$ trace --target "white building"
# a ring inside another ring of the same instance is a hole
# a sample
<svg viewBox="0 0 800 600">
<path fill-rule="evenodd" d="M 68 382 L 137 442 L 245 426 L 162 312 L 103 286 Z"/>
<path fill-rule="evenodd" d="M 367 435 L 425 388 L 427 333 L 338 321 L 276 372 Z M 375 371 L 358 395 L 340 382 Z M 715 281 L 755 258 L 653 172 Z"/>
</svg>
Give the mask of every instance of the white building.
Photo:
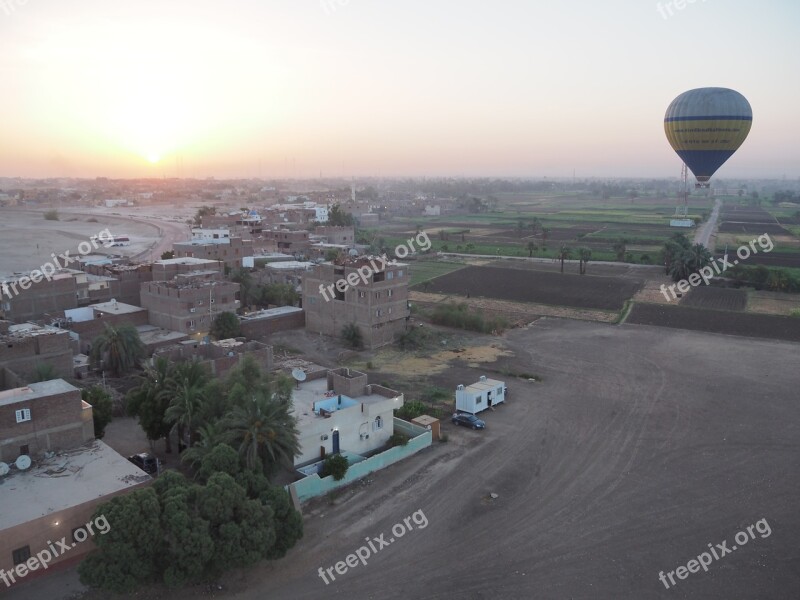
<svg viewBox="0 0 800 600">
<path fill-rule="evenodd" d="M 486 378 L 485 376 L 481 376 L 478 382 L 468 386 L 458 385 L 456 392 L 456 410 L 473 414 L 480 412 L 505 401 L 506 389 L 504 382 Z"/>
<path fill-rule="evenodd" d="M 362 455 L 378 450 L 385 445 L 394 432 L 393 411 L 402 407 L 404 402 L 403 394 L 378 385 L 367 384 L 368 375 L 346 368 L 312 373 L 307 381 L 300 383 L 293 395 L 293 410 L 298 422 L 300 449 L 301 454 L 295 460 L 295 467 L 322 460 L 329 454 L 346 453 Z"/>
</svg>

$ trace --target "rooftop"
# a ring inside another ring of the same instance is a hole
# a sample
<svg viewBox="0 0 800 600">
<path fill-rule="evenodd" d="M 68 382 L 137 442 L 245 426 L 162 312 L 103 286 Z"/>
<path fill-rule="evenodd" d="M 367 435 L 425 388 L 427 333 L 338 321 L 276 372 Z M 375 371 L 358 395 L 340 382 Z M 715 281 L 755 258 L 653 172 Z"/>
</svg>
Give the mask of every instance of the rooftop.
<svg viewBox="0 0 800 600">
<path fill-rule="evenodd" d="M 55 455 L 51 458 L 40 461 L 28 471 L 12 471 L 11 475 L 0 480 L 0 488 L 3 498 L 3 508 L 0 512 L 0 530 L 6 529 L 134 486 L 152 478 L 100 440 L 96 440 L 82 447 Z M 59 537 L 54 533 L 53 538 Z"/>
<path fill-rule="evenodd" d="M 282 315 L 293 313 L 302 312 L 302 308 L 286 306 L 273 308 L 258 311 L 239 317 L 243 320 L 253 320 L 265 318 L 271 318 Z"/>
<path fill-rule="evenodd" d="M 22 338 L 49 335 L 56 335 L 68 333 L 65 330 L 58 328 L 46 326 L 41 326 L 34 323 L 26 323 L 22 324 L 10 325 L 7 334 L 0 334 L 0 339 L 7 338 Z"/>
<path fill-rule="evenodd" d="M 4 391 L 0 391 L 0 406 L 6 406 L 21 402 L 29 402 L 36 399 L 74 391 L 79 392 L 78 388 L 74 387 L 63 379 L 55 379 L 48 381 L 28 384 L 27 386 Z"/>
<path fill-rule="evenodd" d="M 372 394 L 352 398 L 342 395 L 342 403 L 339 405 L 339 395 L 328 391 L 327 384 L 327 377 L 303 382 L 294 390 L 292 395 L 293 411 L 297 419 L 298 427 L 302 429 L 303 425 L 318 419 L 326 418 L 314 412 L 314 405 L 318 408 L 324 408 L 332 412 L 358 406 L 362 404 L 373 404 L 387 401 L 386 395 Z"/>
<path fill-rule="evenodd" d="M 265 266 L 266 269 L 281 270 L 309 269 L 315 265 L 311 262 L 296 261 L 293 260 L 289 261 L 276 262 L 270 263 Z"/>
<path fill-rule="evenodd" d="M 94 304 L 87 307 L 97 311 L 112 314 L 129 314 L 139 312 L 145 310 L 145 309 L 138 306 L 122 303 L 115 300 L 107 302 Z"/>
<path fill-rule="evenodd" d="M 220 261 L 191 257 L 184 257 L 182 258 L 163 259 L 154 262 L 153 264 L 160 265 L 203 265 L 216 264 Z"/>
</svg>

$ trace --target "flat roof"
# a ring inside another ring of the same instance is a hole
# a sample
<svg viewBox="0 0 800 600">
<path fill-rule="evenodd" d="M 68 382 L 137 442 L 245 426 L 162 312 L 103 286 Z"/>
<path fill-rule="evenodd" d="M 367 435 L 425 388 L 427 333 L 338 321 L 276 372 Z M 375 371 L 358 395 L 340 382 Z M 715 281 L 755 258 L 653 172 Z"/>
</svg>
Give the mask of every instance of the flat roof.
<svg viewBox="0 0 800 600">
<path fill-rule="evenodd" d="M 265 265 L 265 269 L 284 270 L 305 269 L 309 269 L 314 266 L 315 263 L 310 262 L 298 261 L 290 260 L 292 261 L 287 261 L 275 262 Z"/>
<path fill-rule="evenodd" d="M 299 312 L 303 312 L 303 308 L 295 307 L 285 306 L 262 310 L 251 314 L 242 316 L 241 320 L 252 320 L 265 318 L 269 318 L 281 315 Z"/>
<path fill-rule="evenodd" d="M 28 402 L 40 398 L 73 391 L 79 392 L 79 389 L 62 379 L 54 379 L 48 381 L 28 384 L 27 386 L 12 389 L 4 391 L 0 391 L 0 406 L 5 406 L 20 402 Z"/>
<path fill-rule="evenodd" d="M 196 265 L 221 262 L 217 260 L 199 258 L 193 257 L 184 257 L 180 258 L 164 259 L 156 261 L 152 264 L 167 265 Z"/>
<path fill-rule="evenodd" d="M 0 512 L 0 530 L 16 526 L 47 515 L 67 509 L 134 486 L 152 478 L 100 440 L 95 440 L 85 445 L 36 462 L 34 466 L 26 471 L 15 470 L 0 483 L 3 499 L 3 508 Z"/>
<path fill-rule="evenodd" d="M 186 334 L 179 332 L 165 329 L 150 325 L 137 326 L 137 330 L 143 343 L 145 344 L 160 343 L 172 341 L 178 342 L 188 337 Z"/>
<path fill-rule="evenodd" d="M 34 323 L 26 323 L 22 324 L 10 325 L 7 334 L 0 334 L 0 339 L 7 337 L 16 338 L 32 337 L 46 335 L 55 335 L 68 333 L 66 330 L 54 327 L 46 326 L 41 326 Z"/>
<path fill-rule="evenodd" d="M 326 418 L 313 412 L 313 405 L 318 402 L 325 401 L 333 401 L 338 395 L 325 396 L 327 389 L 327 377 L 303 382 L 293 390 L 292 397 L 293 412 L 297 419 L 298 427 L 301 428 L 318 419 Z M 340 410 L 345 410 L 363 404 L 373 404 L 386 401 L 391 398 L 377 394 L 371 394 L 353 397 L 347 396 L 354 401 Z"/>
<path fill-rule="evenodd" d="M 111 314 L 127 314 L 134 313 L 146 310 L 144 308 L 128 304 L 115 301 L 111 301 L 109 302 L 99 303 L 90 305 L 89 308 Z"/>
<path fill-rule="evenodd" d="M 495 388 L 499 386 L 505 386 L 504 382 L 497 380 L 487 378 L 486 380 L 476 382 L 476 383 L 466 386 L 465 390 L 478 391 L 483 391 L 483 390 Z"/>
</svg>

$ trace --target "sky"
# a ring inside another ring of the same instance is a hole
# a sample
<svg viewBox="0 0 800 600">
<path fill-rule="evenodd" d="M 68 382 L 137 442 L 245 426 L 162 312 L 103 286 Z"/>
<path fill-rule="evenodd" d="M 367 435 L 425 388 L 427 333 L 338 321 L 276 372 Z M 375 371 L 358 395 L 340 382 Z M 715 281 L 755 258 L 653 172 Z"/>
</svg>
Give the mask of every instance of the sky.
<svg viewBox="0 0 800 600">
<path fill-rule="evenodd" d="M 800 3 L 795 0 L 661 0 L 581 0 L 541 2 L 530 0 L 231 0 L 227 1 L 149 0 L 0 0 L 0 177 L 348 177 L 355 176 L 678 177 L 681 164 L 664 137 L 663 115 L 672 98 L 689 89 L 709 86 L 730 87 L 746 95 L 754 110 L 753 128 L 742 148 L 718 171 L 718 178 L 800 178 L 800 35 Z"/>
</svg>

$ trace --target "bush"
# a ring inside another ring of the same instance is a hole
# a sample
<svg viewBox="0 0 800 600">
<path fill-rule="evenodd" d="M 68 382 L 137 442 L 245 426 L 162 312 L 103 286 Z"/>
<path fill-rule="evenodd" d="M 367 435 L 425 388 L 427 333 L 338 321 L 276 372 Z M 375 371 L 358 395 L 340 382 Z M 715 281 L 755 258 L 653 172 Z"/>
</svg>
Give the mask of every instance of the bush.
<svg viewBox="0 0 800 600">
<path fill-rule="evenodd" d="M 409 440 L 409 437 L 401 433 L 395 432 L 389 439 L 389 444 L 391 447 L 400 446 L 406 446 Z"/>
<path fill-rule="evenodd" d="M 504 329 L 508 326 L 508 322 L 504 319 L 500 318 L 484 318 L 482 314 L 478 312 L 472 312 L 466 303 L 457 304 L 452 302 L 445 305 L 440 305 L 436 307 L 431 316 L 432 322 L 436 324 L 485 333 L 490 333 L 496 330 L 500 331 Z"/>
<path fill-rule="evenodd" d="M 363 348 L 363 340 L 361 332 L 357 325 L 354 323 L 345 325 L 342 330 L 341 336 L 346 343 L 353 349 L 359 349 Z"/>
<path fill-rule="evenodd" d="M 59 216 L 58 212 L 54 209 L 50 209 L 52 210 L 45 211 L 43 216 L 45 220 L 55 221 L 59 221 Z"/>
<path fill-rule="evenodd" d="M 337 482 L 343 479 L 349 467 L 349 463 L 347 459 L 340 454 L 339 454 L 329 456 L 324 460 L 320 474 L 322 478 L 332 475 Z"/>
<path fill-rule="evenodd" d="M 407 402 L 399 409 L 395 410 L 395 415 L 399 418 L 409 421 L 422 415 L 428 413 L 428 407 L 420 401 L 410 401 L 412 402 Z"/>
</svg>

